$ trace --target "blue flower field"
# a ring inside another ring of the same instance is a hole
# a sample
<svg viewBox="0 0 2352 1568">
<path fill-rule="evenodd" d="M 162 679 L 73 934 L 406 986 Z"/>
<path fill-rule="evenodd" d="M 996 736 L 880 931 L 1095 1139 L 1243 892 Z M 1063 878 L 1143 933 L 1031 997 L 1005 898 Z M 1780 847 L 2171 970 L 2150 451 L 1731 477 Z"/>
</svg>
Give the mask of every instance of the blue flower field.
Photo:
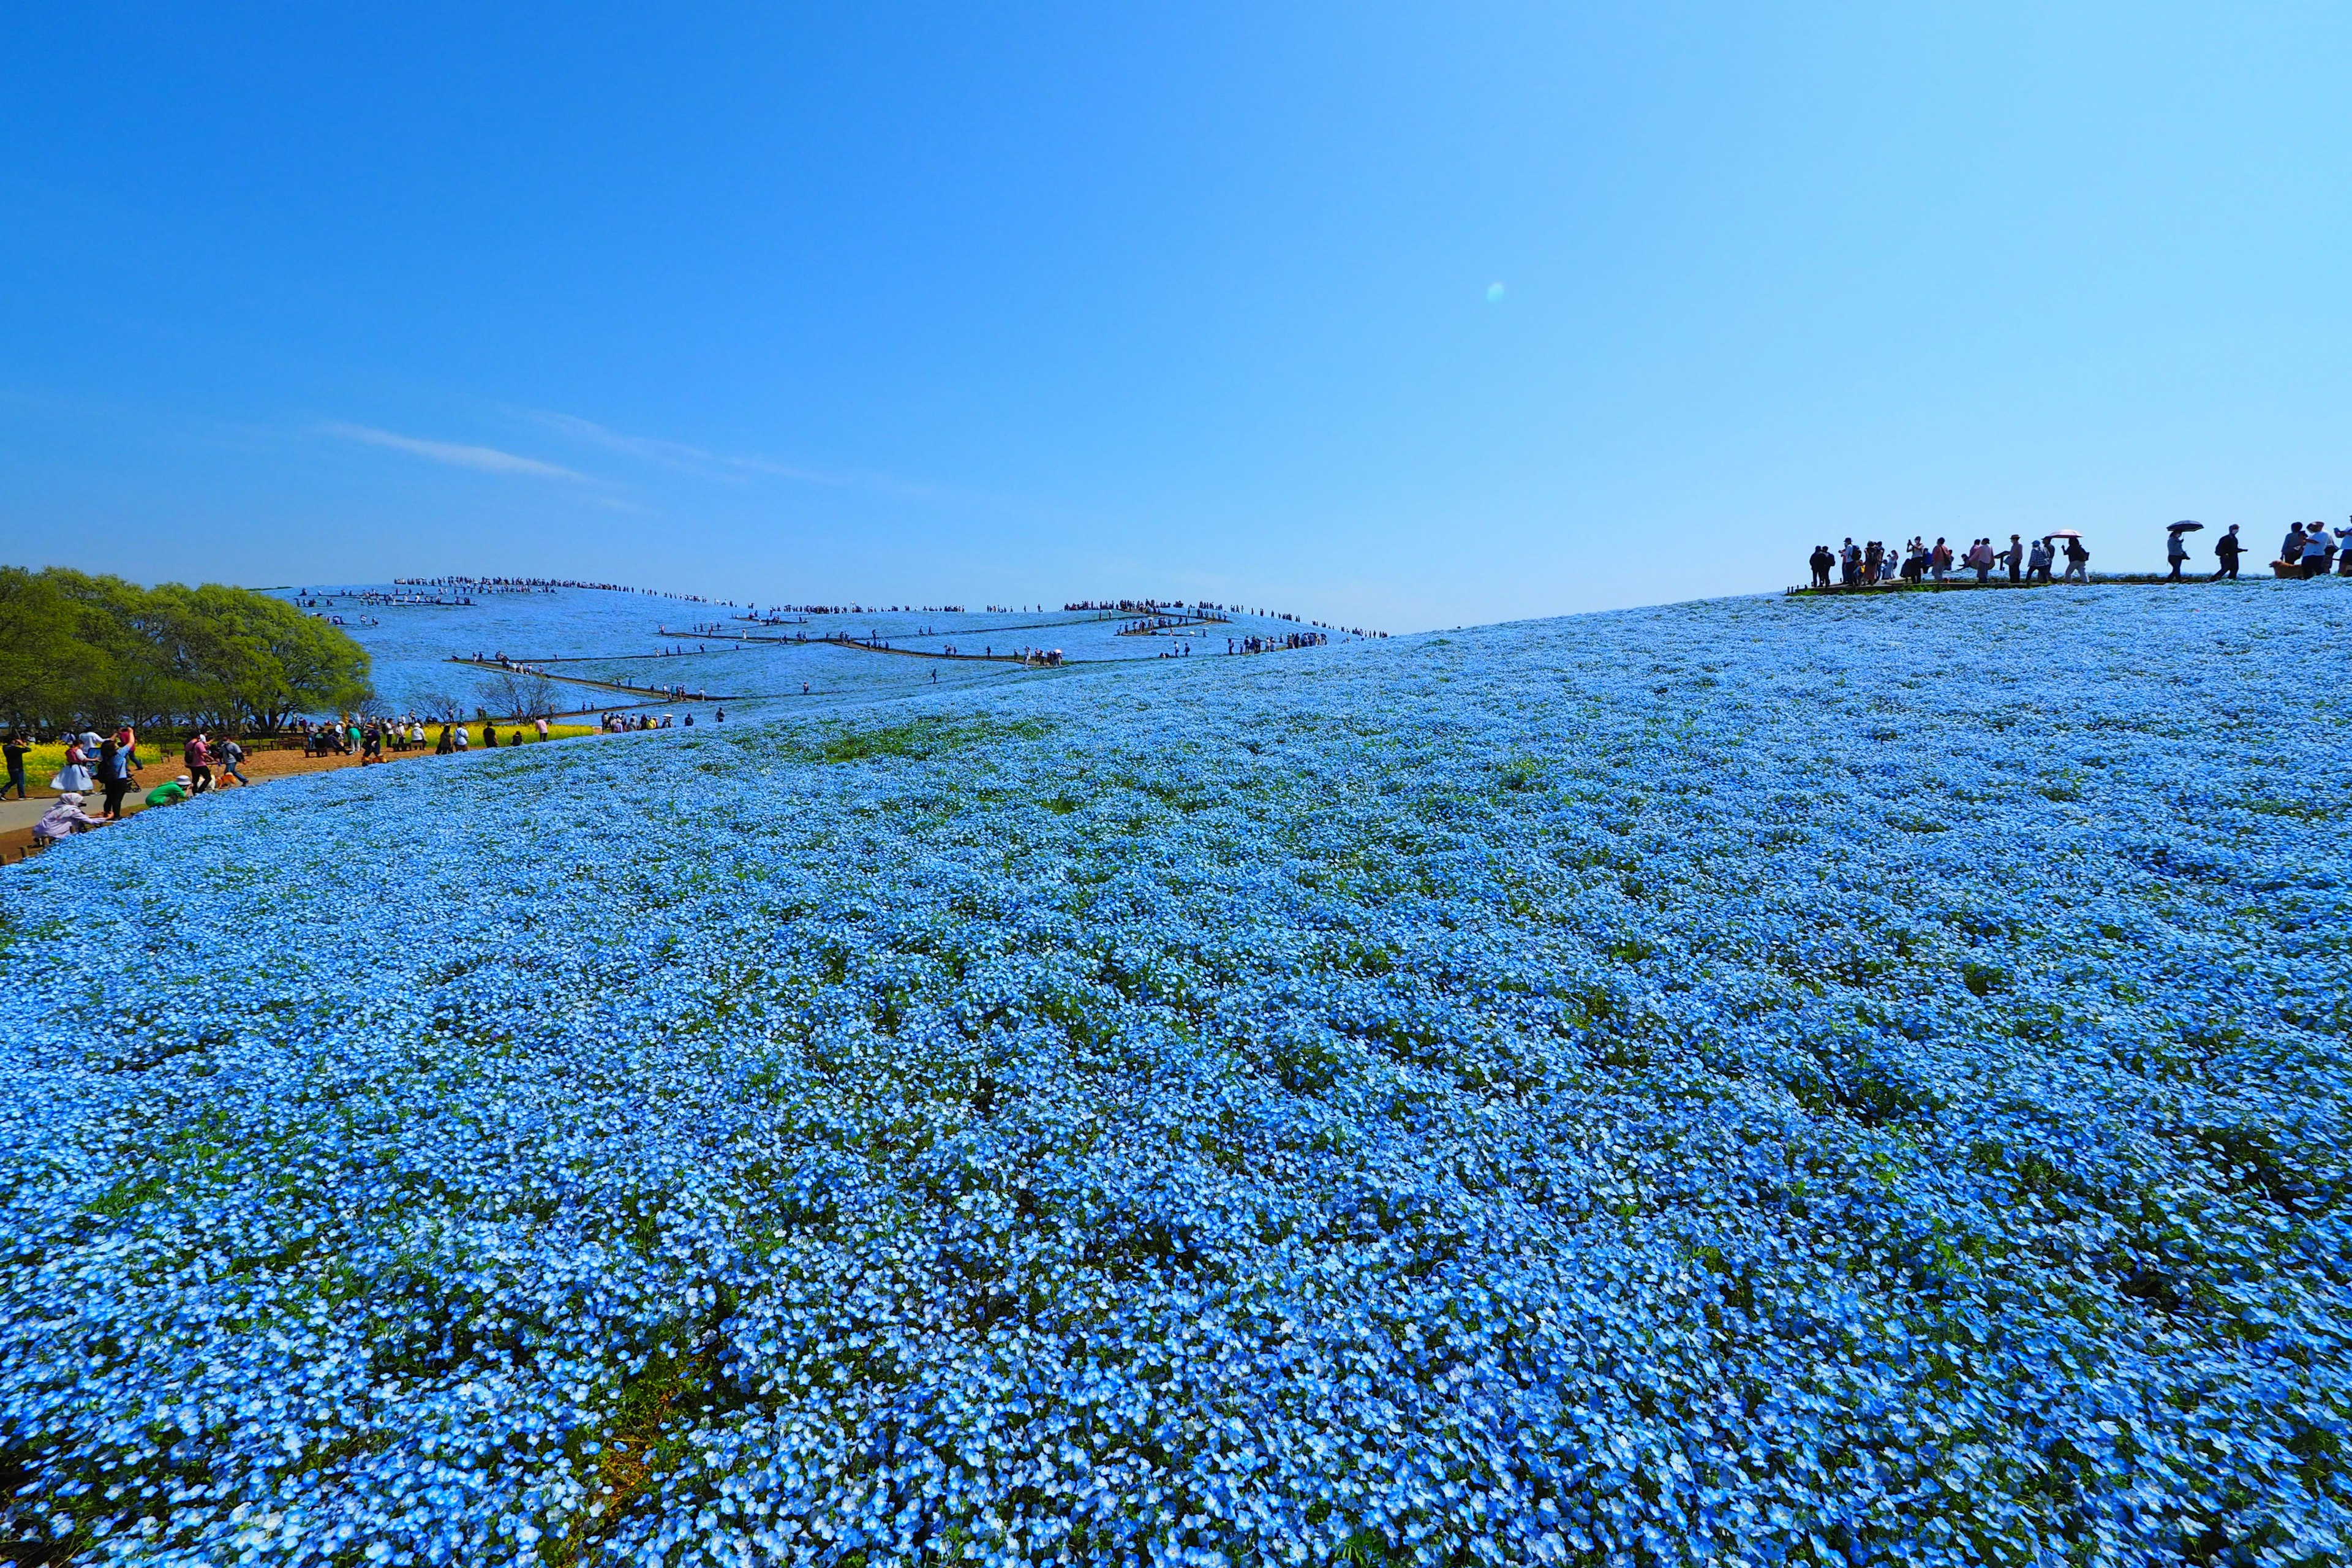
<svg viewBox="0 0 2352 1568">
<path fill-rule="evenodd" d="M 2352 604 L 2332 583 L 1702 604 L 1235 658 L 1147 661 L 776 719 L 334 773 L 152 812 L 0 874 L 2 1531 L 97 1564 L 2323 1563 L 2345 1560 L 2352 1396 L 2350 704 L 2334 670 Z"/>
</svg>

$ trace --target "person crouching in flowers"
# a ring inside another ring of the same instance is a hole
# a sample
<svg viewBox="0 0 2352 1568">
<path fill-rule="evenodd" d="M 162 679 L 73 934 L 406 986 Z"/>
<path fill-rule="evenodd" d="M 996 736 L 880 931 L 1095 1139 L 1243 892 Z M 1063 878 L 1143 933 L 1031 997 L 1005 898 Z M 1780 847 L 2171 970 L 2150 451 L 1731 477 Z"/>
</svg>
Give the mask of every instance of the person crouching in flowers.
<svg viewBox="0 0 2352 1568">
<path fill-rule="evenodd" d="M 89 815 L 83 809 L 85 796 L 79 792 L 68 791 L 62 795 L 34 826 L 35 838 L 45 845 L 56 842 L 71 834 L 103 826 L 106 819 Z"/>
</svg>

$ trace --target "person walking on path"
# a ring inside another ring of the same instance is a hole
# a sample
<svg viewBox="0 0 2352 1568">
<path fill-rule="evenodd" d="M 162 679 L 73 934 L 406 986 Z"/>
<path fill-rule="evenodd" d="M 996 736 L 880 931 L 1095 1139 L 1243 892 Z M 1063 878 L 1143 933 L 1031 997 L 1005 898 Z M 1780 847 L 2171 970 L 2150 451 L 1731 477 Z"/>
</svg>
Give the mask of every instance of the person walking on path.
<svg viewBox="0 0 2352 1568">
<path fill-rule="evenodd" d="M 5 799 L 8 789 L 15 788 L 20 800 L 28 799 L 26 773 L 26 759 L 32 743 L 21 732 L 10 731 L 0 742 L 0 752 L 5 753 L 6 783 L 0 785 L 0 799 Z"/>
<path fill-rule="evenodd" d="M 82 795 L 93 786 L 95 782 L 89 764 L 89 752 L 84 750 L 79 738 L 68 736 L 65 764 L 50 782 L 49 787 L 61 794 Z"/>
<path fill-rule="evenodd" d="M 2087 563 L 2090 554 L 2078 537 L 2067 540 L 2064 551 L 2067 565 L 2062 580 L 2071 582 L 2078 582 L 2087 585 Z"/>
<path fill-rule="evenodd" d="M 2184 531 L 2176 530 L 2168 533 L 2167 552 L 2169 571 L 2166 582 L 2183 582 L 2183 569 L 2188 559 L 2188 551 Z"/>
<path fill-rule="evenodd" d="M 122 800 L 131 786 L 128 753 L 110 737 L 101 744 L 98 772 L 105 800 L 105 815 L 110 821 L 121 818 Z"/>
<path fill-rule="evenodd" d="M 2220 563 L 2211 580 L 2218 581 L 2225 577 L 2232 580 L 2238 580 L 2240 559 L 2243 547 L 2239 536 L 2240 526 L 2233 523 L 2216 543 L 2214 552 Z"/>
<path fill-rule="evenodd" d="M 233 777 L 240 785 L 250 786 L 252 781 L 242 773 L 241 765 L 246 754 L 241 745 L 233 737 L 223 740 L 221 750 L 221 765 L 224 780 Z"/>
<path fill-rule="evenodd" d="M 192 794 L 206 793 L 211 787 L 210 754 L 205 735 L 200 731 L 190 738 L 184 750 L 184 763 L 186 767 Z"/>
</svg>

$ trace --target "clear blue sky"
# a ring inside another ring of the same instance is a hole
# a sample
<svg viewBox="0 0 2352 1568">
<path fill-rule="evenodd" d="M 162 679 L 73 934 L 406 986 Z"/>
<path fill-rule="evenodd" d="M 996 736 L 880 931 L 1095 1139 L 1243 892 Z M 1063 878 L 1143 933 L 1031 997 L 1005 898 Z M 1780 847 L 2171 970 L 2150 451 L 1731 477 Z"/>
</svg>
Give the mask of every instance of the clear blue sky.
<svg viewBox="0 0 2352 1568">
<path fill-rule="evenodd" d="M 2156 563 L 2168 521 L 2242 521 L 2265 544 L 2292 520 L 2352 515 L 2347 270 L 2352 9 L 2316 5 L 16 5 L 0 27 L 0 560 L 263 584 L 458 570 L 584 576 L 763 598 L 979 603 L 1111 594 L 1205 596 L 1402 629 L 1769 588 L 1797 579 L 1816 540 L 2084 528 L 2101 567 Z"/>
</svg>

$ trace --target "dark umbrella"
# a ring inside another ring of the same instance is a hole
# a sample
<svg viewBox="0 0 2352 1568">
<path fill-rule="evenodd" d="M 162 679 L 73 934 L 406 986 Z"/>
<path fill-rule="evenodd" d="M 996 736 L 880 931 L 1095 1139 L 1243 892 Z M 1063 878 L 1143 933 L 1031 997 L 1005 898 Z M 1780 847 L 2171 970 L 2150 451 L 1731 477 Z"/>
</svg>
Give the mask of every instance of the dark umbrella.
<svg viewBox="0 0 2352 1568">
<path fill-rule="evenodd" d="M 2201 522 L 2190 521 L 2181 521 L 2169 525 L 2168 531 L 2175 533 L 2195 531 L 2201 531 L 2204 526 Z"/>
</svg>

